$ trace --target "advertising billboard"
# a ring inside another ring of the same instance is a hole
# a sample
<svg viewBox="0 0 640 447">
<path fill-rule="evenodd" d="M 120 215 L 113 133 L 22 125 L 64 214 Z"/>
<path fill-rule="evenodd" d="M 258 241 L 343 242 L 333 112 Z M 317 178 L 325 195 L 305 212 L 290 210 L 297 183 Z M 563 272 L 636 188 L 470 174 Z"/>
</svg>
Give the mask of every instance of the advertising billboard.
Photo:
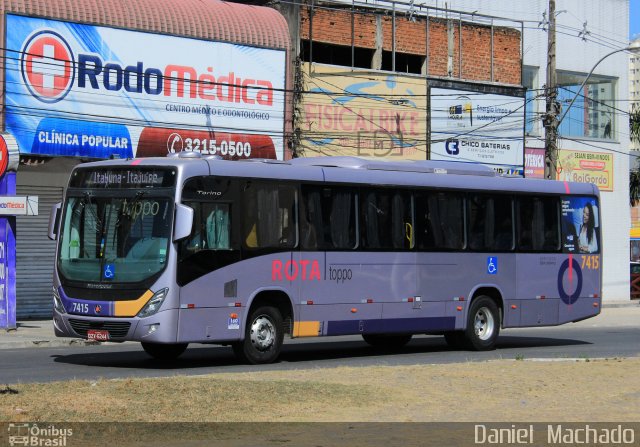
<svg viewBox="0 0 640 447">
<path fill-rule="evenodd" d="M 602 191 L 613 191 L 613 153 L 603 153 L 567 150 L 560 150 L 558 158 L 558 180 L 587 183 L 593 183 Z"/>
<path fill-rule="evenodd" d="M 524 131 L 525 101 L 524 97 L 480 93 L 471 91 L 439 88 L 430 88 L 431 116 L 431 159 L 464 162 L 483 163 L 501 172 L 522 174 L 524 163 Z"/>
<path fill-rule="evenodd" d="M 21 153 L 106 158 L 114 154 L 123 157 L 136 156 L 139 147 L 145 148 L 141 155 L 165 155 L 169 152 L 189 150 L 231 158 L 245 158 L 259 156 L 282 159 L 284 155 L 284 100 L 286 51 L 141 32 L 8 14 L 6 18 L 6 54 L 5 79 L 6 130 L 17 139 Z"/>
<path fill-rule="evenodd" d="M 591 197 L 572 196 L 562 198 L 562 220 L 563 252 L 568 253 L 597 253 L 599 250 L 599 215 L 597 201 Z"/>
<path fill-rule="evenodd" d="M 426 160 L 426 81 L 417 77 L 375 74 L 365 71 L 338 69 L 340 68 L 313 64 L 313 71 L 309 75 L 309 63 L 303 65 L 305 93 L 302 98 L 301 137 L 301 147 L 304 156 L 333 155 L 348 155 L 420 160 Z"/>
<path fill-rule="evenodd" d="M 545 163 L 545 149 L 537 148 L 525 148 L 525 167 L 524 169 L 525 177 L 530 178 L 544 179 Z"/>
<path fill-rule="evenodd" d="M 16 248 L 15 227 L 16 229 L 15 217 L 3 215 L 0 215 L 0 329 L 16 329 Z M 6 172 L 4 176 L 0 179 L 0 197 L 5 197 L 8 195 L 14 195 L 16 191 L 16 172 Z"/>
</svg>

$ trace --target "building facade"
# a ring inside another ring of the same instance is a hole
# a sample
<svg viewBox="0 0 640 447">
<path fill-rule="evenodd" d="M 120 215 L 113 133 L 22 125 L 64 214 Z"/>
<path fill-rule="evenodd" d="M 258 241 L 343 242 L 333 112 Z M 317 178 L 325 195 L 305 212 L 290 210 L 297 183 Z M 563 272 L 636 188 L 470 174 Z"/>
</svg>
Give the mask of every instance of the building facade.
<svg viewBox="0 0 640 447">
<path fill-rule="evenodd" d="M 559 178 L 581 181 L 592 181 L 600 186 L 603 248 L 603 300 L 629 300 L 629 213 L 619 211 L 628 209 L 629 142 L 627 99 L 631 97 L 629 91 L 628 54 L 618 52 L 607 57 L 595 68 L 582 92 L 576 90 L 599 59 L 611 52 L 628 46 L 629 0 L 556 0 L 556 65 L 561 113 L 565 112 L 572 98 L 579 95 L 559 127 Z M 532 106 L 528 111 L 525 146 L 530 159 L 535 160 L 544 146 L 543 114 L 545 110 L 545 99 L 542 94 L 546 81 L 548 34 L 547 0 L 497 0 L 489 3 L 481 0 L 453 0 L 448 3 L 451 8 L 519 18 L 525 22 L 523 60 L 524 68 L 523 85 L 527 87 Z M 425 2 L 431 6 L 437 2 Z"/>
<path fill-rule="evenodd" d="M 524 86 L 523 132 L 502 133 L 499 138 L 514 143 L 518 137 L 524 143 L 522 162 L 494 152 L 489 163 L 469 157 L 458 161 L 482 161 L 500 171 L 542 178 L 544 174 L 545 134 L 543 123 L 546 99 L 548 31 L 547 0 L 501 0 L 490 2 L 479 0 L 454 0 L 446 3 L 450 9 L 441 9 L 443 2 L 431 0 L 419 4 L 378 1 L 368 3 L 305 3 L 298 6 L 298 21 L 291 11 L 286 12 L 290 25 L 297 22 L 299 35 L 291 40 L 305 66 L 301 65 L 303 91 L 309 96 L 297 102 L 302 106 L 294 114 L 294 127 L 300 139 L 301 155 L 334 154 L 374 155 L 434 159 L 452 154 L 438 149 L 453 137 L 438 126 L 439 103 L 433 101 L 448 92 L 455 98 L 446 107 L 461 107 L 458 119 L 471 120 L 471 106 L 479 93 L 494 108 L 499 108 L 495 98 L 517 98 Z M 564 116 L 559 126 L 558 179 L 595 183 L 602 193 L 600 208 L 603 250 L 603 299 L 608 300 L 629 300 L 629 215 L 618 211 L 628 207 L 629 134 L 626 101 L 629 97 L 627 57 L 622 51 L 612 54 L 594 68 L 599 59 L 628 45 L 629 4 L 627 0 L 557 0 L 556 5 L 556 67 L 560 116 Z M 479 133 L 477 137 L 484 142 L 490 136 Z M 584 88 L 578 89 L 593 67 Z M 380 98 L 384 99 L 384 110 L 379 111 Z M 406 113 L 409 100 L 414 114 Z"/>
<path fill-rule="evenodd" d="M 84 161 L 108 158 L 161 155 L 188 149 L 234 159 L 251 157 L 290 158 L 287 139 L 291 126 L 291 82 L 289 36 L 286 19 L 272 8 L 208 0 L 97 2 L 86 0 L 4 0 L 0 2 L 0 30 L 5 42 L 2 53 L 5 63 L 0 73 L 2 115 L 0 121 L 3 142 L 10 150 L 11 171 L 2 178 L 11 185 L 0 189 L 8 195 L 39 197 L 38 216 L 1 217 L 7 229 L 1 233 L 16 240 L 4 257 L 15 261 L 13 283 L 18 318 L 51 316 L 51 281 L 55 244 L 46 237 L 50 206 L 61 200 L 72 167 Z"/>
<path fill-rule="evenodd" d="M 640 110 L 640 54 L 629 54 L 629 111 L 631 112 Z M 636 48 L 640 48 L 640 37 L 630 42 L 630 46 Z M 631 141 L 631 150 L 636 151 L 640 150 L 640 144 Z"/>
<path fill-rule="evenodd" d="M 522 22 L 475 13 L 418 7 L 414 9 L 391 2 L 346 5 L 338 2 L 309 2 L 286 7 L 292 34 L 292 47 L 296 48 L 300 57 L 295 76 L 301 92 L 294 104 L 294 134 L 297 138 L 296 156 L 349 155 L 415 160 L 434 159 L 474 162 L 481 160 L 498 171 L 522 173 L 524 161 L 523 128 L 526 97 L 522 85 Z"/>
</svg>

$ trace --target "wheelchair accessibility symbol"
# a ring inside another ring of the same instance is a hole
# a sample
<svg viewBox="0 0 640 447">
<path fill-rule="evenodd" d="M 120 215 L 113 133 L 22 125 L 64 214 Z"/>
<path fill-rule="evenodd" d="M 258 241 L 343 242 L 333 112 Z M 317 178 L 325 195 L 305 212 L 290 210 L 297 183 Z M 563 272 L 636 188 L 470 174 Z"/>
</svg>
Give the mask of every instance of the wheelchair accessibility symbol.
<svg viewBox="0 0 640 447">
<path fill-rule="evenodd" d="M 498 258 L 496 257 L 488 257 L 487 260 L 487 274 L 493 275 L 497 274 L 498 270 Z"/>
<path fill-rule="evenodd" d="M 103 275 L 105 279 L 113 279 L 115 272 L 115 265 L 113 264 L 106 264 L 104 268 Z"/>
</svg>

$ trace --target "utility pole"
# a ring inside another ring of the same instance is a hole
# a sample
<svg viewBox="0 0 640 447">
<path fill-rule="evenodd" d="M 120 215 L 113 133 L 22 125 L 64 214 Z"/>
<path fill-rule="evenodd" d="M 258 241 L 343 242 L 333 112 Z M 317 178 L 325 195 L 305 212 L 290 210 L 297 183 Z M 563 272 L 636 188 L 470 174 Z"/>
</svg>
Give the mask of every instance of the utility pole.
<svg viewBox="0 0 640 447">
<path fill-rule="evenodd" d="M 557 142 L 559 105 L 557 101 L 557 96 L 556 55 L 556 23 L 555 0 L 549 0 L 548 17 L 549 24 L 548 31 L 548 51 L 547 62 L 546 85 L 545 93 L 546 99 L 546 113 L 543 121 L 545 128 L 545 170 L 544 174 L 545 178 L 555 180 L 557 175 Z"/>
</svg>

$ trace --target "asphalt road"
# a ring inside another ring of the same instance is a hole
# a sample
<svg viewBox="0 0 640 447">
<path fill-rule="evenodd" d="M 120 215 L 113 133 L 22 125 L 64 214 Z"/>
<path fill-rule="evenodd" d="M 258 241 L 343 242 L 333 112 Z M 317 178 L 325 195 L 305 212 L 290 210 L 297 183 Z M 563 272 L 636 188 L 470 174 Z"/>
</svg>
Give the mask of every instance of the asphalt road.
<svg viewBox="0 0 640 447">
<path fill-rule="evenodd" d="M 198 375 L 214 373 L 265 370 L 279 370 L 350 366 L 435 364 L 520 358 L 531 359 L 636 357 L 640 356 L 640 325 L 592 324 L 586 322 L 555 327 L 504 330 L 501 334 L 495 351 L 485 352 L 456 351 L 448 348 L 443 337 L 429 336 L 415 337 L 405 348 L 392 352 L 380 352 L 366 345 L 360 337 L 344 337 L 286 340 L 279 364 L 252 366 L 238 364 L 229 347 L 192 345 L 178 361 L 167 364 L 152 360 L 137 343 L 113 344 L 97 346 L 75 346 L 51 348 L 10 349 L 0 351 L 0 384 L 57 381 L 61 380 L 136 377 L 153 377 L 177 375 Z"/>
</svg>

